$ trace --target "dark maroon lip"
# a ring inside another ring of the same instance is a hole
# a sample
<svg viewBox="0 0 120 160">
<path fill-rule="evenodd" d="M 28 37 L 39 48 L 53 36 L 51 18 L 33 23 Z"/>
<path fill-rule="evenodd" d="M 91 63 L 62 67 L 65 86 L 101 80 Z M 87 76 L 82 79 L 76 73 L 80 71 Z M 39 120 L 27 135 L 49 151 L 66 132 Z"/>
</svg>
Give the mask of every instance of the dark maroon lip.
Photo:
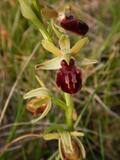
<svg viewBox="0 0 120 160">
<path fill-rule="evenodd" d="M 75 64 L 75 62 L 72 58 L 69 63 L 68 65 L 67 62 L 64 60 L 61 61 L 61 67 L 57 73 L 56 82 L 57 86 L 60 88 L 65 92 L 70 94 L 74 94 L 80 90 L 82 86 L 82 75 L 81 70 L 76 67 Z"/>
<path fill-rule="evenodd" d="M 89 28 L 88 26 L 84 21 L 77 19 L 71 15 L 70 16 L 66 16 L 61 22 L 60 25 L 61 23 L 61 25 L 64 29 L 77 34 L 80 35 L 84 35 L 88 32 Z"/>
</svg>

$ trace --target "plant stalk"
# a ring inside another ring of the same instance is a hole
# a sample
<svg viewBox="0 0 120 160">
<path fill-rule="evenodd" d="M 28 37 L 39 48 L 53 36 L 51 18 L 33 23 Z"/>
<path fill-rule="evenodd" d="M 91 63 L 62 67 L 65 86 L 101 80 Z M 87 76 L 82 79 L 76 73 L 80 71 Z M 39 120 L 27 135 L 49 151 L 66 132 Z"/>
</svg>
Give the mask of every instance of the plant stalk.
<svg viewBox="0 0 120 160">
<path fill-rule="evenodd" d="M 73 100 L 71 95 L 67 93 L 64 93 L 66 103 L 67 107 L 65 114 L 66 118 L 66 122 L 68 126 L 69 131 L 70 130 L 73 130 L 73 113 L 74 105 Z"/>
</svg>

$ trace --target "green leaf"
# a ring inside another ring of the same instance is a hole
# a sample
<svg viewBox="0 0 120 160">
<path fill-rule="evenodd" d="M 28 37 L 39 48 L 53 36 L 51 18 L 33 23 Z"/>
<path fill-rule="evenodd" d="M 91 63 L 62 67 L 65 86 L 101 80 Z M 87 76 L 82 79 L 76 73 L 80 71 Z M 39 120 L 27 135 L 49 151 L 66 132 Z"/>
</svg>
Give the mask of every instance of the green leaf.
<svg viewBox="0 0 120 160">
<path fill-rule="evenodd" d="M 28 0 L 19 0 L 20 5 L 22 14 L 25 18 L 29 19 L 39 30 L 44 38 L 44 39 L 48 39 L 51 40 L 51 38 L 48 33 L 46 29 L 45 28 L 45 27 L 41 22 L 39 18 L 37 17 L 35 13 L 32 9 L 29 3 L 28 4 Z"/>
<path fill-rule="evenodd" d="M 40 7 L 39 0 L 32 0 L 32 3 L 34 7 L 38 12 L 40 11 Z M 41 13 L 39 13 L 39 14 L 40 14 Z"/>
<path fill-rule="evenodd" d="M 28 0 L 19 0 L 19 1 L 21 8 L 22 13 L 24 17 L 28 19 L 33 20 L 36 16 L 30 6 L 28 2 Z"/>
<path fill-rule="evenodd" d="M 31 7 L 33 11 L 39 19 L 41 22 L 42 20 L 41 14 L 40 10 L 41 12 L 41 7 L 39 1 L 40 0 L 32 0 L 32 2 Z"/>
</svg>

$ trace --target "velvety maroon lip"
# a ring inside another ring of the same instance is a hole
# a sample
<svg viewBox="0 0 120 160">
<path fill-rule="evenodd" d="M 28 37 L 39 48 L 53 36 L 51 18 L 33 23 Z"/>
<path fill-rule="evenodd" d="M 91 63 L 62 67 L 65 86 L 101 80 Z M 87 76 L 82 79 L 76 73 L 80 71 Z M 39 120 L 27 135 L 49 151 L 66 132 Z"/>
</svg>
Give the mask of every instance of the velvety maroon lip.
<svg viewBox="0 0 120 160">
<path fill-rule="evenodd" d="M 64 60 L 61 61 L 61 67 L 58 72 L 57 74 L 56 81 L 57 86 L 62 90 L 67 93 L 72 94 L 76 93 L 77 92 L 81 89 L 82 85 L 82 74 L 80 69 L 76 68 L 75 63 L 73 59 L 71 59 L 69 64 L 66 64 L 68 63 Z"/>
<path fill-rule="evenodd" d="M 77 34 L 80 35 L 84 35 L 88 32 L 89 28 L 87 24 L 81 20 L 77 19 L 71 15 L 69 16 L 67 16 L 63 19 L 62 20 L 60 24 L 61 24 L 61 25 L 64 29 Z"/>
</svg>

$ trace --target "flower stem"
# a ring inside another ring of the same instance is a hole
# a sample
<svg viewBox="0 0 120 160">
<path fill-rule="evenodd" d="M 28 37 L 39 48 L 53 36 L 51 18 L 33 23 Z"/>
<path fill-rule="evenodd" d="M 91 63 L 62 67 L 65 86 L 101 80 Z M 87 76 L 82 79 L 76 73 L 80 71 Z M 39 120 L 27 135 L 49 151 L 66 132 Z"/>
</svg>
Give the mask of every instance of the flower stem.
<svg viewBox="0 0 120 160">
<path fill-rule="evenodd" d="M 65 114 L 66 118 L 66 122 L 68 126 L 68 129 L 71 130 L 73 129 L 73 110 L 74 106 L 72 96 L 70 94 L 66 93 L 64 93 L 66 103 L 67 107 Z"/>
</svg>

